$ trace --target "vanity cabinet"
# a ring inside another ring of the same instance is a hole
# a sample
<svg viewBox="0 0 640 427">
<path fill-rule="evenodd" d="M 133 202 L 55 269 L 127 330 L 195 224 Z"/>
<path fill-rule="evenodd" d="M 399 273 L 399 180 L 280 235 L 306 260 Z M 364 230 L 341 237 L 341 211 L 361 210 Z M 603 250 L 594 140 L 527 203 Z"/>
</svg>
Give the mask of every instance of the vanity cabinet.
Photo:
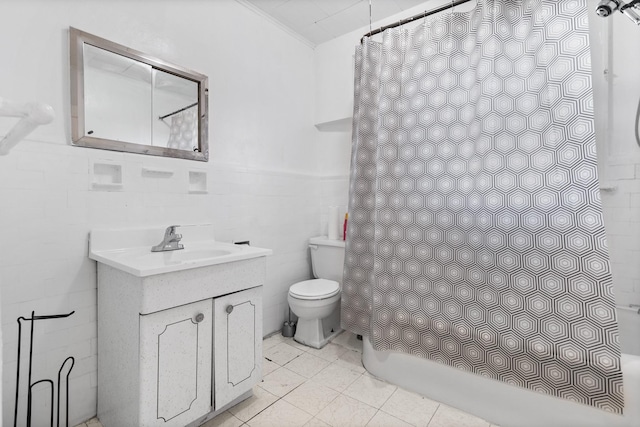
<svg viewBox="0 0 640 427">
<path fill-rule="evenodd" d="M 141 389 L 140 420 L 150 420 L 144 425 L 153 426 L 165 426 L 169 422 L 178 425 L 185 425 L 210 411 L 211 403 L 211 381 L 202 381 L 211 377 L 212 345 L 213 324 L 211 300 L 205 300 L 174 308 L 140 316 L 140 365 Z"/>
<path fill-rule="evenodd" d="M 214 406 L 217 411 L 231 402 L 238 396 L 250 390 L 261 379 L 262 367 L 262 308 L 260 292 L 260 288 L 254 288 L 214 299 L 215 326 L 214 339 L 214 370 L 215 398 Z"/>
<path fill-rule="evenodd" d="M 262 377 L 262 286 L 265 280 L 266 262 L 263 257 L 162 274 L 139 277 L 98 262 L 98 417 L 105 427 L 172 426 L 198 425 L 251 395 L 251 389 Z"/>
</svg>

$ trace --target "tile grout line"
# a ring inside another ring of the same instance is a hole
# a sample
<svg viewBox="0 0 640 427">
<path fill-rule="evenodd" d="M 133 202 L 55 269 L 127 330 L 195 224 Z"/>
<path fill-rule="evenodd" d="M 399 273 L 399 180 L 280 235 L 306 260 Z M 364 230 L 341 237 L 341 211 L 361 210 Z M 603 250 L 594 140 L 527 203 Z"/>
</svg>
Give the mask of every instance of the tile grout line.
<svg viewBox="0 0 640 427">
<path fill-rule="evenodd" d="M 279 400 L 283 400 L 298 409 L 311 416 L 311 419 L 318 419 L 317 415 L 321 412 L 333 402 L 341 396 L 348 397 L 344 392 L 345 390 L 363 376 L 364 374 L 355 370 L 345 367 L 343 368 L 358 374 L 358 375 L 353 381 L 348 384 L 344 390 L 340 391 L 334 389 L 330 387 L 329 388 L 338 394 L 322 408 L 318 413 L 314 415 L 303 409 L 284 400 L 285 397 L 312 379 L 325 369 L 333 365 L 340 367 L 344 367 L 335 363 L 340 359 L 339 355 L 335 360 L 328 360 L 314 354 L 310 351 L 293 346 L 284 340 L 280 343 L 284 343 L 288 346 L 302 351 L 302 353 L 297 355 L 283 365 L 277 365 L 281 368 L 283 368 L 295 373 L 297 373 L 285 367 L 290 363 L 305 353 L 323 360 L 329 363 L 326 367 L 311 377 L 309 378 L 299 374 L 297 374 L 305 378 L 305 381 L 294 388 L 265 408 L 249 420 L 248 419 L 247 423 L 268 408 L 276 404 Z M 362 354 L 358 351 L 339 344 L 334 344 L 347 352 L 347 351 L 351 351 Z M 367 421 L 367 425 L 375 415 L 375 414 Z M 372 408 L 380 410 L 372 406 Z"/>
<path fill-rule="evenodd" d="M 368 373 L 365 367 L 365 372 L 363 373 L 349 367 L 339 364 L 340 356 L 336 359 L 332 360 L 325 359 L 312 353 L 312 349 L 307 350 L 292 346 L 286 340 L 280 340 L 279 343 L 284 343 L 293 348 L 302 351 L 282 366 L 277 363 L 265 358 L 278 366 L 278 369 L 283 368 L 304 378 L 303 382 L 299 384 L 282 396 L 276 396 L 276 400 L 242 424 L 244 426 L 249 426 L 250 421 L 281 400 L 301 411 L 311 417 L 308 423 L 315 419 L 323 421 L 317 416 L 337 399 L 341 397 L 353 398 L 345 394 L 345 391 L 354 383 L 365 375 L 389 385 L 393 385 Z M 292 403 L 288 402 L 285 398 L 304 385 L 312 381 L 318 374 L 333 365 L 338 367 L 347 369 L 358 376 L 351 382 L 341 392 L 329 386 L 328 388 L 337 393 L 336 396 L 324 405 L 315 415 L 308 411 L 299 407 Z M 305 353 L 328 362 L 327 366 L 315 374 L 311 377 L 307 377 L 287 368 L 287 365 L 301 356 Z M 401 418 L 389 413 L 382 409 L 393 396 L 401 387 L 396 386 L 394 392 L 377 408 L 365 402 L 358 401 L 375 409 L 375 412 L 367 422 L 367 426 L 381 412 L 385 415 L 395 418 L 401 421 L 406 422 Z M 443 406 L 442 402 L 433 401 L 437 404 L 434 411 L 428 419 L 425 425 L 428 427 L 433 421 L 437 413 Z M 359 351 L 337 343 L 333 343 L 337 346 L 345 350 L 363 354 Z M 270 393 L 269 391 L 263 388 L 266 392 Z"/>
<path fill-rule="evenodd" d="M 428 424 L 427 422 L 427 427 L 429 427 L 429 425 L 435 416 L 436 412 L 437 413 L 441 406 L 441 404 L 442 403 L 438 402 L 436 409 L 433 413 L 429 419 Z"/>
<path fill-rule="evenodd" d="M 280 340 L 279 344 L 283 343 L 290 347 L 301 351 L 301 353 L 297 355 L 283 365 L 281 365 L 274 361 L 265 357 L 265 359 L 270 361 L 278 366 L 278 369 L 283 368 L 304 378 L 304 381 L 282 396 L 275 396 L 278 398 L 269 405 L 257 413 L 242 425 L 250 425 L 249 422 L 267 409 L 275 405 L 278 401 L 282 400 L 307 414 L 311 416 L 311 419 L 317 419 L 317 415 L 321 412 L 333 402 L 341 396 L 350 398 L 352 398 L 344 393 L 349 387 L 368 372 L 365 367 L 365 373 L 359 372 L 348 367 L 342 366 L 336 363 L 340 358 L 330 361 L 319 356 L 314 355 L 311 351 L 293 346 L 284 340 Z M 334 389 L 330 387 L 329 388 L 337 393 L 336 397 L 330 401 L 315 415 L 284 400 L 284 398 L 312 379 L 325 369 L 331 367 L 329 366 L 333 365 L 347 369 L 359 375 L 353 381 L 348 384 L 344 390 L 340 391 Z M 299 374 L 285 367 L 290 363 L 305 353 L 329 362 L 329 364 L 322 370 L 309 378 Z M 370 405 L 364 402 L 360 402 L 376 410 L 374 414 L 367 422 L 368 425 L 378 412 L 382 412 L 387 415 L 392 416 L 381 409 L 391 397 L 394 394 L 392 393 L 379 408 Z M 352 349 L 336 343 L 334 344 L 347 352 L 350 351 L 361 354 L 361 352 L 356 349 Z M 372 378 L 385 383 L 391 384 L 387 382 L 370 375 Z M 269 391 L 263 388 L 266 391 L 270 393 Z M 432 418 L 431 417 L 429 421 L 430 423 Z M 396 385 L 396 391 L 398 388 Z"/>
<path fill-rule="evenodd" d="M 278 398 L 276 401 L 269 405 L 245 422 L 245 424 L 248 424 L 250 420 L 254 418 L 264 411 L 270 407 L 274 405 L 279 401 L 282 400 L 287 403 L 298 409 L 311 416 L 311 419 L 315 419 L 317 414 L 314 415 L 303 409 L 298 407 L 295 405 L 283 399 L 284 398 L 303 385 L 307 383 L 311 378 L 304 377 L 305 381 L 292 389 L 283 396 Z M 321 411 L 338 397 L 337 396 L 321 409 Z M 281 367 L 286 369 L 285 366 L 279 366 Z M 295 357 L 299 357 L 299 355 Z M 341 393 L 337 394 L 340 395 Z"/>
<path fill-rule="evenodd" d="M 243 422 L 244 424 L 248 424 L 249 422 L 267 409 L 273 405 L 279 400 L 282 398 L 276 396 L 277 398 L 275 401 L 268 405 L 264 408 L 258 412 L 253 416 L 248 419 L 248 420 Z M 264 389 L 262 390 L 266 391 L 266 392 L 271 394 L 271 393 Z M 260 387 L 259 384 L 258 387 Z"/>
<path fill-rule="evenodd" d="M 281 365 L 264 356 L 264 359 L 273 363 L 277 368 L 266 375 L 268 375 L 278 369 L 282 368 L 303 378 L 303 382 L 297 385 L 282 396 L 278 396 L 263 388 L 260 383 L 255 385 L 277 399 L 245 421 L 239 418 L 227 409 L 226 412 L 242 426 L 246 427 L 250 427 L 250 422 L 258 416 L 282 400 L 287 404 L 292 406 L 307 415 L 311 417 L 307 423 L 316 420 L 324 421 L 317 416 L 336 400 L 341 397 L 354 398 L 345 394 L 348 388 L 361 378 L 367 376 L 389 385 L 394 385 L 369 373 L 364 367 L 365 372 L 363 373 L 344 365 L 339 364 L 340 356 L 336 359 L 330 360 L 317 356 L 312 353 L 313 349 L 305 350 L 291 345 L 284 339 L 278 339 L 277 345 L 284 342 L 288 346 L 300 351 L 300 354 L 295 355 L 292 359 Z M 325 386 L 337 395 L 330 400 L 314 415 L 306 410 L 299 407 L 284 399 L 289 395 L 314 379 L 318 374 L 333 365 L 336 367 L 346 369 L 357 375 L 355 379 L 348 384 L 341 392 L 331 387 Z M 309 378 L 294 371 L 285 366 L 301 356 L 305 353 L 319 358 L 329 363 L 327 366 Z M 394 391 L 378 408 L 358 399 L 355 400 L 376 410 L 370 419 L 366 422 L 367 427 L 375 417 L 381 412 L 385 415 L 395 418 L 403 422 L 407 422 L 400 418 L 387 412 L 383 408 L 390 400 L 397 390 L 405 390 L 398 386 Z M 428 427 L 434 422 L 435 416 L 439 411 L 447 406 L 441 402 L 430 400 L 436 404 L 435 409 L 428 419 L 425 426 Z M 351 351 L 362 354 L 362 352 L 347 346 L 341 344 L 330 342 L 346 351 Z M 86 421 L 75 427 L 89 427 Z M 494 427 L 489 421 L 482 419 L 490 427 Z M 261 382 L 264 383 L 264 376 Z M 462 412 L 469 415 L 467 412 L 461 411 Z M 97 426 L 101 426 L 98 421 Z"/>
<path fill-rule="evenodd" d="M 392 414 L 388 414 L 384 411 L 382 409 L 384 406 L 391 398 L 396 392 L 399 388 L 397 385 L 395 389 L 389 396 L 381 405 L 379 409 L 378 407 L 378 411 L 381 411 L 388 415 L 392 416 Z M 391 384 L 389 383 L 385 381 L 386 384 Z"/>
<path fill-rule="evenodd" d="M 279 401 L 284 399 L 285 397 L 304 384 L 310 379 L 301 375 L 306 380 L 295 387 L 284 395 L 280 397 L 281 396 L 276 396 L 277 398 L 275 401 L 257 413 L 244 423 L 248 424 L 249 422 L 267 409 L 274 405 Z M 301 355 L 297 355 L 289 361 L 284 365 L 280 365 L 276 362 L 269 360 L 273 363 L 275 363 L 281 368 L 286 369 L 291 372 L 298 375 L 300 375 L 290 370 L 284 366 L 295 359 Z M 302 409 L 290 403 L 285 400 L 285 402 L 310 415 L 314 418 L 316 417 L 310 414 Z M 269 391 L 263 388 L 266 392 L 270 393 Z M 264 379 L 260 382 L 264 382 Z M 296 347 L 291 346 L 292 348 Z"/>
<path fill-rule="evenodd" d="M 391 394 L 381 405 L 378 409 L 372 406 L 376 411 L 372 417 L 368 420 L 365 426 L 368 426 L 378 413 L 381 412 L 386 415 L 396 418 L 398 418 L 393 415 L 388 413 L 382 409 L 383 407 L 391 398 L 400 387 L 396 386 L 395 390 Z M 362 356 L 362 352 L 352 348 L 344 346 L 340 344 L 336 344 L 349 351 L 353 352 L 358 353 Z M 372 378 L 385 383 L 386 384 L 393 385 L 393 384 L 378 378 L 370 374 L 371 378 Z M 360 373 L 360 377 L 357 378 L 352 384 L 356 381 L 363 376 L 369 372 L 365 369 L 365 373 Z M 434 413 L 429 420 L 427 424 L 427 427 L 436 412 L 434 410 Z M 342 392 L 340 394 L 348 397 L 350 396 L 344 395 Z M 438 403 L 438 408 L 440 406 Z M 364 401 L 363 403 L 367 404 Z M 400 420 L 404 422 L 404 420 Z M 347 388 L 351 385 L 350 384 Z M 358 371 L 353 371 L 356 372 Z"/>
</svg>

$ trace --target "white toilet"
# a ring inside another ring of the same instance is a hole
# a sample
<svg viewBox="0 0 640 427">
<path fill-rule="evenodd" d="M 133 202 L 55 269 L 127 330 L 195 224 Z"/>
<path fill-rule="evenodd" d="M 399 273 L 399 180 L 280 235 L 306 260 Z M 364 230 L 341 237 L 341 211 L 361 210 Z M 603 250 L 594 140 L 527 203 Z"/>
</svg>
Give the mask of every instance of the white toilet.
<svg viewBox="0 0 640 427">
<path fill-rule="evenodd" d="M 316 348 L 322 348 L 335 335 L 341 331 L 339 327 L 339 305 L 340 301 L 342 276 L 344 260 L 345 242 L 340 240 L 330 240 L 325 236 L 311 238 L 309 242 L 313 274 L 316 279 L 302 281 L 294 284 L 290 287 L 288 295 L 288 302 L 291 309 L 298 317 L 298 322 L 294 339 L 301 344 Z"/>
</svg>

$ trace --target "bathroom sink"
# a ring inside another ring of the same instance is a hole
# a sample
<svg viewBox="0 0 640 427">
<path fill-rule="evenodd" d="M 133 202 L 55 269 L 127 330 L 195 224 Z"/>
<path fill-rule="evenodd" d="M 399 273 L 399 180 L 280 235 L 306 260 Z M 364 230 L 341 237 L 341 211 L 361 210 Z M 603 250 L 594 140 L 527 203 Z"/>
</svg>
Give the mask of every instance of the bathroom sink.
<svg viewBox="0 0 640 427">
<path fill-rule="evenodd" d="M 230 249 L 212 248 L 188 248 L 181 250 L 158 252 L 152 252 L 143 254 L 138 258 L 143 262 L 153 262 L 157 260 L 161 257 L 163 262 L 167 263 L 172 262 L 186 262 L 207 259 L 213 259 L 234 253 L 234 251 Z"/>
<path fill-rule="evenodd" d="M 183 243 L 184 249 L 169 251 L 151 252 L 151 247 L 157 239 L 162 237 L 162 229 L 152 230 L 95 230 L 91 231 L 89 258 L 134 275 L 140 277 L 172 272 L 243 260 L 272 254 L 272 250 L 243 245 L 237 245 L 215 241 L 212 232 L 208 234 L 206 229 L 201 227 L 195 233 L 185 227 L 179 231 L 184 235 Z"/>
</svg>

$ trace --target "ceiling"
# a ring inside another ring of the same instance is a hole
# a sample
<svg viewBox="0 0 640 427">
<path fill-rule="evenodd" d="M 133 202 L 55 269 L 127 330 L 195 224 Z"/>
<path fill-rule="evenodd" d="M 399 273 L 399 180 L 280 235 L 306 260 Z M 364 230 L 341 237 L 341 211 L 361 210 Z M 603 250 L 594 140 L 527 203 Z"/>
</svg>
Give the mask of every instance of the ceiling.
<svg viewBox="0 0 640 427">
<path fill-rule="evenodd" d="M 262 11 L 307 40 L 313 45 L 319 44 L 369 25 L 369 0 L 243 0 Z M 373 23 L 423 3 L 428 0 L 371 0 L 371 19 Z"/>
</svg>

